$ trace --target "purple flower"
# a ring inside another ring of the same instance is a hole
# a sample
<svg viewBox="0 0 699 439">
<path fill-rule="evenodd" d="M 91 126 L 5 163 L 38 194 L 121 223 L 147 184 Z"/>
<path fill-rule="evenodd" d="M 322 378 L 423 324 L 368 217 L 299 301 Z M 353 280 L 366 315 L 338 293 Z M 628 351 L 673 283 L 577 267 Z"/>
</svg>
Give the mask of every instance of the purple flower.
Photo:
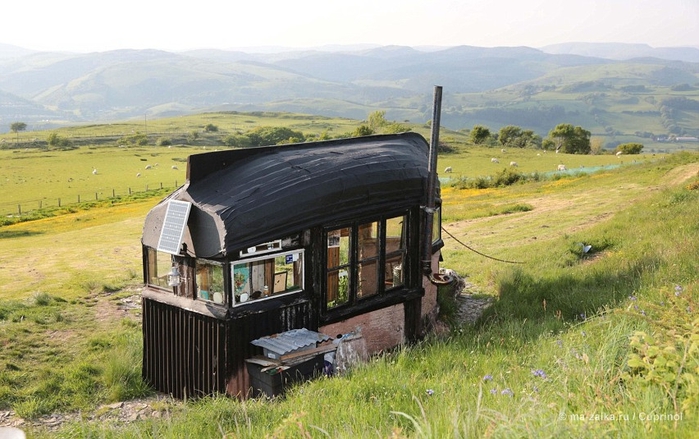
<svg viewBox="0 0 699 439">
<path fill-rule="evenodd" d="M 501 391 L 501 395 L 506 395 L 512 397 L 513 395 L 513 393 L 511 389 L 507 388 Z"/>
<path fill-rule="evenodd" d="M 488 374 L 483 377 L 483 381 L 492 381 L 493 377 L 492 375 Z"/>
<path fill-rule="evenodd" d="M 631 295 L 630 297 L 629 295 L 629 300 L 634 301 L 638 300 L 637 299 L 635 295 Z"/>
<path fill-rule="evenodd" d="M 544 378 L 544 379 L 548 377 L 547 376 L 545 372 L 541 369 L 535 369 L 537 370 L 533 370 L 532 372 L 534 376 Z"/>
<path fill-rule="evenodd" d="M 497 394 L 497 389 L 493 388 L 491 390 L 490 388 L 490 393 L 493 394 Z"/>
<path fill-rule="evenodd" d="M 427 389 L 426 392 L 428 396 L 432 396 L 434 394 L 434 390 L 432 389 Z"/>
<path fill-rule="evenodd" d="M 682 294 L 683 289 L 680 285 L 676 285 L 675 288 L 675 296 L 680 296 L 681 292 Z"/>
</svg>

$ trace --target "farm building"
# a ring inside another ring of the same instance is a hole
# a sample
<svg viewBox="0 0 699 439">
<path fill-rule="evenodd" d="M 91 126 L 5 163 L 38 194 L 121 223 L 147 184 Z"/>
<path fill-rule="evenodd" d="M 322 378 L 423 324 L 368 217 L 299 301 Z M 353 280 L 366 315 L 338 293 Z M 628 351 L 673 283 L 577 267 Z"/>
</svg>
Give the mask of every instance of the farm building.
<svg viewBox="0 0 699 439">
<path fill-rule="evenodd" d="M 143 376 L 158 390 L 180 398 L 217 393 L 243 397 L 260 393 L 253 366 L 267 370 L 286 370 L 307 351 L 305 360 L 316 373 L 324 364 L 338 334 L 353 334 L 368 355 L 420 338 L 437 317 L 437 273 L 441 249 L 439 188 L 428 170 L 431 158 L 429 144 L 420 134 L 408 133 L 225 151 L 189 156 L 186 183 L 148 212 L 142 238 L 145 287 L 142 294 L 144 351 Z M 294 346 L 301 336 L 308 349 Z"/>
</svg>

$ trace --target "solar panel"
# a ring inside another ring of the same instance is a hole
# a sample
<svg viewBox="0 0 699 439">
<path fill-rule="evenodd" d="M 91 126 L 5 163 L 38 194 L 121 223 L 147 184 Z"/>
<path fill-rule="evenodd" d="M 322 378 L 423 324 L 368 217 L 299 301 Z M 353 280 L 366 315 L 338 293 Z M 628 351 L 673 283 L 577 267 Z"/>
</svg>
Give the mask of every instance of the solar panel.
<svg viewBox="0 0 699 439">
<path fill-rule="evenodd" d="M 158 250 L 172 254 L 178 254 L 181 245 L 191 206 L 189 202 L 174 200 L 169 200 L 168 205 L 157 248 Z"/>
</svg>

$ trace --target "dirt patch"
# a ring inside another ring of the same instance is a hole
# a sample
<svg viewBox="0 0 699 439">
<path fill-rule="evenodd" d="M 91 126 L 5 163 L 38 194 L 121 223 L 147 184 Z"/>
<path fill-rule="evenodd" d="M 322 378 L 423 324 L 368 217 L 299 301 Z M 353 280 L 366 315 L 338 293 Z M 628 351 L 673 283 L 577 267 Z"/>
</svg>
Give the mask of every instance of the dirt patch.
<svg viewBox="0 0 699 439">
<path fill-rule="evenodd" d="M 662 178 L 660 182 L 664 185 L 669 186 L 675 186 L 680 185 L 690 179 L 699 176 L 699 163 L 692 163 L 690 164 L 684 165 L 674 168 L 666 173 Z"/>
</svg>

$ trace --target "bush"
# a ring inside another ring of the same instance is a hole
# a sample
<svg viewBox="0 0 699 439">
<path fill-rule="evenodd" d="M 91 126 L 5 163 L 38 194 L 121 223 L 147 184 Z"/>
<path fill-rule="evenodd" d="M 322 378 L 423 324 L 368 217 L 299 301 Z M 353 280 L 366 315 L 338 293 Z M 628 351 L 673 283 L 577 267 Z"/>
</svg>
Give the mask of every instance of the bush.
<svg viewBox="0 0 699 439">
<path fill-rule="evenodd" d="M 172 140 L 168 138 L 159 138 L 157 141 L 157 145 L 160 146 L 171 146 L 172 144 Z"/>
<path fill-rule="evenodd" d="M 621 144 L 616 147 L 616 151 L 625 154 L 639 154 L 642 150 L 644 146 L 645 145 L 643 145 L 639 143 L 624 143 L 626 144 Z"/>
</svg>

